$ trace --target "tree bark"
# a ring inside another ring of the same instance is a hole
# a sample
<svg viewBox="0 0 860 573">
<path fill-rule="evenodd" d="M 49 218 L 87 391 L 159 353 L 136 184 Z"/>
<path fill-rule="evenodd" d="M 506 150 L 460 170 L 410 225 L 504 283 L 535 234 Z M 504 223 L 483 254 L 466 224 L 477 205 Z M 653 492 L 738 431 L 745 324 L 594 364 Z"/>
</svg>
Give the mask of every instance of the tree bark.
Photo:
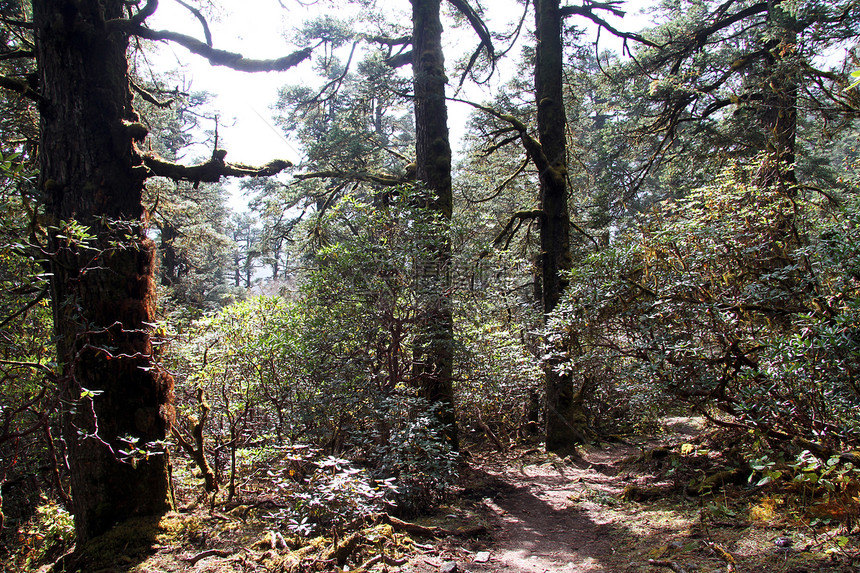
<svg viewBox="0 0 860 573">
<path fill-rule="evenodd" d="M 457 448 L 457 432 L 452 383 L 453 369 L 453 320 L 450 294 L 451 280 L 451 247 L 448 232 L 452 214 L 451 153 L 447 121 L 444 58 L 441 40 L 440 0 L 411 0 L 413 11 L 413 74 L 416 135 L 416 178 L 425 196 L 422 202 L 431 214 L 438 215 L 438 221 L 431 222 L 431 236 L 426 238 L 426 251 L 420 254 L 416 267 L 419 299 L 419 322 L 414 351 L 415 379 L 421 395 L 432 403 L 441 403 L 442 409 L 437 415 L 451 444 Z"/>
<path fill-rule="evenodd" d="M 64 437 L 68 446 L 74 516 L 79 546 L 131 516 L 160 514 L 172 508 L 168 453 L 161 443 L 167 436 L 173 416 L 173 379 L 154 362 L 149 328 L 155 320 L 155 245 L 147 237 L 141 201 L 147 170 L 132 141 L 145 135 L 131 104 L 127 59 L 128 35 L 111 29 L 105 22 L 123 17 L 123 0 L 32 0 L 40 83 L 43 99 L 40 128 L 40 185 L 45 194 L 51 232 L 51 280 L 58 351 L 63 371 L 63 394 L 68 407 L 64 415 Z M 73 221 L 87 229 L 92 238 L 84 241 L 69 225 Z"/>
<path fill-rule="evenodd" d="M 570 249 L 567 177 L 566 122 L 563 98 L 563 63 L 562 18 L 559 0 L 534 0 L 537 38 L 535 60 L 535 90 L 539 141 L 547 164 L 540 170 L 540 236 L 541 302 L 545 320 L 556 307 L 567 284 L 564 274 L 572 265 Z M 585 440 L 586 428 L 581 399 L 577 399 L 570 376 L 557 371 L 558 359 L 551 358 L 562 350 L 550 348 L 544 368 L 546 399 L 546 449 L 554 452 Z"/>
</svg>

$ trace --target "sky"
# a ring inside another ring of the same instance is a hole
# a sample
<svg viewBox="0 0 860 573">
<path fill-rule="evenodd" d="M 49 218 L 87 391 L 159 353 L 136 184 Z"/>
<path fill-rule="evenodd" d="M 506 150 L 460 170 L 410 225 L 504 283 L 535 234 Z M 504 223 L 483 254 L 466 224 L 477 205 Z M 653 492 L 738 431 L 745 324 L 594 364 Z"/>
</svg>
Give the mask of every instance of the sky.
<svg viewBox="0 0 860 573">
<path fill-rule="evenodd" d="M 288 141 L 272 122 L 270 109 L 276 100 L 278 89 L 285 85 L 312 82 L 310 66 L 304 65 L 285 72 L 244 73 L 213 65 L 175 44 L 163 43 L 158 55 L 151 59 L 154 67 L 164 70 L 180 69 L 191 82 L 191 89 L 211 92 L 215 97 L 210 107 L 220 115 L 219 146 L 228 151 L 227 162 L 261 165 L 273 159 L 285 159 L 297 163 L 301 158 L 297 145 Z M 303 20 L 325 12 L 326 2 L 306 2 L 304 6 L 297 0 L 217 0 L 218 9 L 208 20 L 212 34 L 214 47 L 241 53 L 250 58 L 266 59 L 283 56 L 296 50 L 285 38 Z M 157 11 L 148 21 L 150 27 L 184 33 L 202 39 L 202 27 L 195 17 L 176 0 L 162 0 Z M 470 106 L 452 101 L 449 105 L 449 122 L 453 146 L 456 152 L 464 134 Z M 446 50 L 456 53 L 474 49 L 478 42 L 471 31 L 446 34 Z M 613 24 L 624 30 L 637 30 L 648 23 L 636 7 L 648 0 L 632 0 L 627 4 L 628 16 L 623 21 L 613 20 Z M 514 0 L 489 0 L 493 10 L 488 10 L 488 18 L 498 13 L 512 19 L 518 17 L 520 9 Z M 601 35 L 601 49 L 612 47 L 609 33 Z M 201 147 L 188 156 L 207 156 L 211 151 Z M 388 0 L 392 7 L 408 6 L 407 0 Z M 348 9 L 340 3 L 336 16 L 349 16 Z M 483 98 L 473 89 L 467 97 L 478 100 Z M 235 189 L 239 183 L 231 182 L 226 184 Z M 234 209 L 241 208 L 241 200 L 237 200 Z M 504 2 L 511 8 L 498 9 Z M 498 87 L 499 79 L 490 87 Z"/>
</svg>

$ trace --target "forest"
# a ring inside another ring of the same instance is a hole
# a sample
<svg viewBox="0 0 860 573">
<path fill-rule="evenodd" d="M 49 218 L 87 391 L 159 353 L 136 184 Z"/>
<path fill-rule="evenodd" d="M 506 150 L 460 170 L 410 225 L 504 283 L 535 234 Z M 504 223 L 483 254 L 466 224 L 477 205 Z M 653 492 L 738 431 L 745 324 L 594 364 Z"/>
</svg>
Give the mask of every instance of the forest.
<svg viewBox="0 0 860 573">
<path fill-rule="evenodd" d="M 4 571 L 272 571 L 533 572 L 856 571 L 860 564 L 860 263 L 860 4 L 854 0 L 659 0 L 632 6 L 613 0 L 270 0 L 291 24 L 282 30 L 290 50 L 248 56 L 225 49 L 223 20 L 239 3 L 225 0 L 0 0 L 0 564 Z M 281 85 L 265 119 L 300 155 L 251 165 L 231 161 L 213 94 L 196 89 L 187 73 L 164 63 L 167 49 L 206 65 L 274 77 Z M 152 23 L 171 4 L 195 23 L 165 30 Z M 641 7 L 650 24 L 633 26 L 628 14 Z"/>
</svg>

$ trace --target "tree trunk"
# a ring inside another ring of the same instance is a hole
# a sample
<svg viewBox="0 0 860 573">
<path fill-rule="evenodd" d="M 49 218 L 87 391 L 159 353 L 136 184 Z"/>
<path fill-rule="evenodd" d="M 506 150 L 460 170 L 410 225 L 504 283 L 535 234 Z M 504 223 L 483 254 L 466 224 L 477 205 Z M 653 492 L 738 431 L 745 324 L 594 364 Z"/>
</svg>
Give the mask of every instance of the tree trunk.
<svg viewBox="0 0 860 573">
<path fill-rule="evenodd" d="M 177 284 L 179 276 L 177 271 L 178 263 L 178 259 L 175 246 L 175 242 L 179 236 L 177 229 L 172 224 L 165 222 L 161 228 L 161 250 L 162 254 L 161 269 L 161 284 L 168 287 Z"/>
<path fill-rule="evenodd" d="M 453 368 L 453 323 L 450 293 L 451 281 L 451 248 L 448 228 L 452 214 L 451 153 L 447 123 L 444 59 L 441 40 L 440 0 L 411 0 L 413 9 L 413 67 L 415 100 L 416 152 L 416 176 L 424 196 L 423 205 L 440 220 L 432 222 L 425 252 L 420 253 L 416 271 L 419 300 L 419 322 L 414 351 L 415 377 L 421 395 L 432 403 L 442 403 L 442 411 L 437 413 L 451 444 L 457 448 L 457 433 L 452 384 Z"/>
<path fill-rule="evenodd" d="M 562 20 L 559 0 L 535 0 L 535 16 L 537 36 L 535 63 L 535 87 L 539 141 L 549 165 L 540 172 L 540 206 L 542 213 L 540 232 L 541 301 L 545 320 L 556 307 L 567 284 L 562 272 L 571 269 L 567 179 L 566 122 L 563 98 L 563 63 Z M 560 373 L 556 370 L 557 360 L 549 358 L 544 367 L 546 397 L 546 448 L 553 452 L 584 440 L 587 428 L 581 399 L 577 399 L 570 376 Z M 556 349 L 549 348 L 550 356 L 557 354 Z"/>
<path fill-rule="evenodd" d="M 81 544 L 131 516 L 160 514 L 172 508 L 167 450 L 160 443 L 166 438 L 173 415 L 173 380 L 153 360 L 149 328 L 155 320 L 154 243 L 146 237 L 141 200 L 146 170 L 132 142 L 132 134 L 141 138 L 137 116 L 132 109 L 126 56 L 128 37 L 107 30 L 106 21 L 123 17 L 123 0 L 32 0 L 41 91 L 46 101 L 41 113 L 40 184 L 45 193 L 52 232 L 52 288 L 58 355 L 63 367 L 63 392 L 68 408 L 64 417 L 64 435 L 68 448 L 77 542 Z M 85 227 L 93 238 L 85 246 L 68 223 L 73 221 Z"/>
</svg>

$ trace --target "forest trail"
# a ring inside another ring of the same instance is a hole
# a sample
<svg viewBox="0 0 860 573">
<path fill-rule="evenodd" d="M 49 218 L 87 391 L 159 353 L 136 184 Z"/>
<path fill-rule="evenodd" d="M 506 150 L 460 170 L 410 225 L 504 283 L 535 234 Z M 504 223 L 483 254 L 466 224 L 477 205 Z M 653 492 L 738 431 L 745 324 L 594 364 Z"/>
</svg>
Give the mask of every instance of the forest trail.
<svg viewBox="0 0 860 573">
<path fill-rule="evenodd" d="M 614 529 L 611 521 L 594 509 L 602 508 L 597 502 L 586 502 L 586 506 L 577 502 L 590 492 L 609 499 L 621 493 L 623 487 L 615 476 L 608 476 L 590 467 L 596 462 L 580 461 L 576 464 L 551 464 L 492 467 L 490 475 L 511 486 L 509 490 L 501 492 L 495 499 L 488 498 L 484 501 L 493 516 L 489 549 L 491 560 L 485 563 L 474 563 L 468 568 L 474 571 L 542 572 L 547 571 L 615 571 L 616 557 Z"/>
<path fill-rule="evenodd" d="M 725 435 L 704 430 L 700 419 L 676 418 L 662 420 L 666 432 L 655 437 L 581 448 L 575 456 L 560 458 L 536 448 L 472 456 L 461 498 L 446 509 L 449 529 L 483 523 L 488 533 L 474 538 L 437 538 L 426 553 L 399 570 L 405 573 L 598 573 L 727 572 L 766 573 L 859 572 L 857 552 L 844 550 L 845 529 L 814 524 L 746 483 L 728 483 L 699 498 L 685 493 L 685 486 L 722 466 L 719 449 L 726 447 Z"/>
<path fill-rule="evenodd" d="M 414 564 L 414 571 L 429 573 L 457 563 L 457 571 L 509 573 L 651 571 L 659 570 L 648 564 L 648 555 L 659 557 L 671 541 L 689 534 L 699 511 L 696 507 L 674 508 L 657 503 L 646 509 L 639 505 L 621 502 L 626 488 L 647 481 L 654 476 L 628 474 L 623 466 L 624 461 L 641 454 L 646 448 L 677 443 L 693 436 L 701 427 L 681 418 L 669 426 L 670 432 L 655 440 L 643 441 L 639 444 L 615 443 L 583 449 L 578 455 L 561 458 L 550 456 L 535 448 L 505 455 L 493 452 L 473 457 L 471 486 L 466 488 L 463 496 L 474 498 L 471 508 L 487 525 L 489 532 L 484 541 L 453 541 L 436 555 Z"/>
</svg>

